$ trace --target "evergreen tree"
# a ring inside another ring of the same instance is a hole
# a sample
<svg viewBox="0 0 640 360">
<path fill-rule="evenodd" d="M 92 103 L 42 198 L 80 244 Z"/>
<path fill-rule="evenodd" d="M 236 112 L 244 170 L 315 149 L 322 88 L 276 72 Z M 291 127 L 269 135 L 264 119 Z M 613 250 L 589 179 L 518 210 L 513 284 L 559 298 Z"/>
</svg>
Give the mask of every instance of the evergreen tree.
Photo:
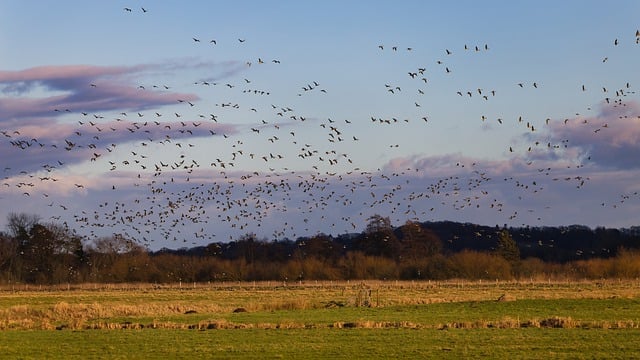
<svg viewBox="0 0 640 360">
<path fill-rule="evenodd" d="M 520 252 L 516 242 L 513 239 L 511 235 L 507 229 L 504 229 L 499 232 L 498 238 L 498 242 L 496 250 L 497 254 L 513 264 L 520 261 Z"/>
</svg>

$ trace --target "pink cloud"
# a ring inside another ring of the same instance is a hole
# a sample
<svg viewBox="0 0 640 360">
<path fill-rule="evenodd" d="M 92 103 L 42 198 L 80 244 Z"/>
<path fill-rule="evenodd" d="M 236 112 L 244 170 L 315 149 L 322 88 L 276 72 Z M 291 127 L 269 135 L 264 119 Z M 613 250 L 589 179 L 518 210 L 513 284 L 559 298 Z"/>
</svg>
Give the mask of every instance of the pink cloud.
<svg viewBox="0 0 640 360">
<path fill-rule="evenodd" d="M 60 111 L 87 112 L 119 110 L 124 109 L 132 109 L 137 110 L 173 104 L 180 100 L 195 101 L 199 98 L 194 94 L 177 93 L 170 91 L 141 91 L 137 85 L 131 83 L 129 79 L 161 66 L 155 65 L 141 65 L 126 67 L 106 67 L 79 65 L 71 66 L 48 66 L 10 72 L 0 72 L 0 86 L 4 86 L 3 92 L 19 96 L 8 97 L 0 100 L 0 112 L 5 116 L 0 121 L 4 122 L 21 120 L 30 117 L 53 116 L 56 109 Z M 42 95 L 38 98 L 22 96 L 32 92 L 37 86 L 43 87 L 47 91 L 55 91 L 49 95 Z"/>
<path fill-rule="evenodd" d="M 40 81 L 44 82 L 54 80 L 85 79 L 91 79 L 98 78 L 110 75 L 120 75 L 130 73 L 136 73 L 149 68 L 149 65 L 140 65 L 128 67 L 105 67 L 85 65 L 66 65 L 64 66 L 43 66 L 17 71 L 0 71 L 0 83 Z"/>
<path fill-rule="evenodd" d="M 584 159 L 587 159 L 600 166 L 606 167 L 635 168 L 640 167 L 638 160 L 640 156 L 640 104 L 634 101 L 629 102 L 603 103 L 598 114 L 588 117 L 579 116 L 562 120 L 557 120 L 550 123 L 548 129 L 548 135 L 555 144 L 562 144 L 565 149 L 578 149 Z"/>
</svg>

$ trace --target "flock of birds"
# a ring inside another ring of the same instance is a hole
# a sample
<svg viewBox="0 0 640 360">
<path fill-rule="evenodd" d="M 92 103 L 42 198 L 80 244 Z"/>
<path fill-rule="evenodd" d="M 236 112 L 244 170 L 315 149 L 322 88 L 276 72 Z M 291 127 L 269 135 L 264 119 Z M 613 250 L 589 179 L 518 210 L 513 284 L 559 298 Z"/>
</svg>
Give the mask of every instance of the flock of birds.
<svg viewBox="0 0 640 360">
<path fill-rule="evenodd" d="M 216 230 L 209 225 L 215 223 L 234 230 L 238 236 L 251 232 L 266 236 L 260 229 L 268 222 L 274 239 L 311 235 L 316 232 L 358 231 L 371 214 L 380 213 L 401 221 L 424 221 L 445 207 L 457 210 L 478 209 L 495 211 L 512 221 L 520 215 L 510 210 L 491 189 L 508 187 L 522 198 L 543 191 L 542 181 L 535 178 L 508 177 L 497 179 L 481 162 L 449 159 L 459 172 L 442 176 L 429 183 L 422 183 L 430 170 L 409 164 L 402 170 L 363 170 L 344 144 L 352 146 L 362 138 L 353 131 L 353 122 L 370 122 L 370 126 L 397 127 L 419 124 L 428 127 L 433 120 L 421 100 L 431 83 L 430 77 L 433 72 L 455 77 L 456 69 L 445 60 L 461 51 L 480 53 L 492 51 L 488 43 L 443 50 L 443 60 L 435 60 L 435 70 L 424 66 L 399 71 L 397 81 L 380 84 L 380 91 L 403 99 L 418 115 L 411 117 L 373 115 L 368 119 L 321 119 L 286 104 L 252 105 L 234 101 L 205 102 L 197 99 L 175 98 L 177 111 L 130 109 L 113 118 L 81 109 L 52 108 L 52 116 L 74 119 L 74 128 L 62 142 L 48 142 L 22 135 L 19 129 L 0 130 L 0 146 L 19 150 L 29 157 L 58 154 L 62 160 L 42 163 L 39 169 L 16 170 L 6 167 L 3 188 L 20 188 L 26 201 L 36 196 L 49 199 L 49 192 L 72 165 L 81 164 L 114 174 L 106 196 L 91 210 L 74 209 L 73 203 L 48 202 L 58 214 L 51 217 L 90 238 L 103 236 L 110 231 L 151 246 L 158 236 L 166 240 L 196 244 L 215 239 Z M 571 146 L 568 139 L 544 141 L 534 135 L 553 122 L 570 125 L 581 118 L 532 120 L 495 118 L 480 114 L 477 121 L 499 126 L 509 122 L 532 134 L 532 141 L 521 149 L 511 145 L 504 153 L 560 152 Z M 219 93 L 270 98 L 273 90 L 254 86 L 253 79 L 245 78 L 234 81 L 196 80 L 192 86 L 219 88 Z M 572 176 L 566 170 L 546 166 L 537 168 L 538 177 L 547 176 L 576 188 L 584 187 L 590 177 L 579 173 L 584 161 L 575 161 Z M 624 107 L 626 98 L 634 93 L 632 85 L 626 82 L 613 91 L 602 87 L 603 101 L 612 106 Z M 302 81 L 294 97 L 325 96 L 332 90 L 317 79 Z M 490 101 L 501 94 L 497 89 L 459 89 L 454 95 L 466 100 Z M 284 66 L 280 60 L 257 57 L 244 61 L 243 67 Z M 203 154 L 202 139 L 224 143 L 225 152 Z M 139 91 L 171 92 L 172 84 L 136 84 Z M 397 53 L 414 51 L 413 47 L 380 44 L 376 51 Z M 536 91 L 544 87 L 541 83 L 515 82 L 513 90 L 529 88 Z M 221 47 L 218 40 L 194 36 L 189 42 Z M 95 191 L 93 186 L 78 180 L 73 185 L 73 192 Z M 241 117 L 261 119 L 250 124 L 239 124 L 226 120 Z M 389 151 L 402 146 L 402 139 L 390 138 Z M 322 143 L 309 141 L 308 132 L 322 135 Z M 86 85 L 90 92 L 102 86 L 99 79 Z M 593 136 L 614 124 L 597 124 Z M 621 195 L 620 203 L 639 196 L 634 193 Z M 238 133 L 249 134 L 253 144 L 239 139 Z M 122 145 L 120 139 L 136 139 L 134 144 Z M 257 170 L 246 170 L 238 164 L 250 164 Z M 536 160 L 527 160 L 526 166 L 537 167 Z M 241 46 L 250 39 L 237 38 L 237 45 Z M 132 8 L 123 8 L 126 13 L 139 12 Z M 584 85 L 578 84 L 579 91 L 589 91 Z M 635 43 L 640 42 L 640 32 L 635 33 Z M 296 170 L 287 166 L 291 163 L 297 164 Z M 145 7 L 139 13 L 150 14 Z"/>
</svg>

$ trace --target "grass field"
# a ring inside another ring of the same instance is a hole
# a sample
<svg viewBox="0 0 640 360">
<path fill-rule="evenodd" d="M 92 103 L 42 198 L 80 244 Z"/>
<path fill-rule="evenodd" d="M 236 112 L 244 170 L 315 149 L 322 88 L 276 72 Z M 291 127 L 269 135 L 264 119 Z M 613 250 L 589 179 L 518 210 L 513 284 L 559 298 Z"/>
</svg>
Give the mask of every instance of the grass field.
<svg viewBox="0 0 640 360">
<path fill-rule="evenodd" d="M 404 356 L 449 358 L 474 357 L 539 358 L 640 358 L 640 281 L 608 281 L 595 282 L 366 282 L 316 283 L 288 284 L 276 283 L 137 285 L 87 285 L 51 288 L 7 287 L 0 290 L 0 357 L 13 358 L 238 358 L 351 358 Z"/>
</svg>

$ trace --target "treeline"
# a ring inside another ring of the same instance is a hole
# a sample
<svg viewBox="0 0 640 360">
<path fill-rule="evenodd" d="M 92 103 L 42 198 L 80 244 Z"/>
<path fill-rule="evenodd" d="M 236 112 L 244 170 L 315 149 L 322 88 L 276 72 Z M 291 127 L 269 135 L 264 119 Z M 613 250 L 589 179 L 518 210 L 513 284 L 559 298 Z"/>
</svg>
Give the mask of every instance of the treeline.
<svg viewBox="0 0 640 360">
<path fill-rule="evenodd" d="M 634 278 L 640 276 L 640 229 L 592 229 L 582 226 L 526 228 L 489 227 L 466 223 L 444 222 L 409 222 L 394 228 L 387 217 L 373 216 L 362 233 L 333 236 L 322 234 L 290 240 L 267 241 L 250 234 L 229 243 L 214 243 L 199 247 L 150 251 L 131 239 L 118 235 L 87 241 L 63 225 L 40 222 L 37 216 L 24 214 L 10 214 L 7 231 L 0 233 L 0 283 L 7 284 L 25 283 L 44 284 L 95 282 L 147 282 L 154 283 L 270 280 L 287 281 L 361 279 L 431 279 L 438 280 L 454 278 L 475 279 L 569 279 Z"/>
</svg>

